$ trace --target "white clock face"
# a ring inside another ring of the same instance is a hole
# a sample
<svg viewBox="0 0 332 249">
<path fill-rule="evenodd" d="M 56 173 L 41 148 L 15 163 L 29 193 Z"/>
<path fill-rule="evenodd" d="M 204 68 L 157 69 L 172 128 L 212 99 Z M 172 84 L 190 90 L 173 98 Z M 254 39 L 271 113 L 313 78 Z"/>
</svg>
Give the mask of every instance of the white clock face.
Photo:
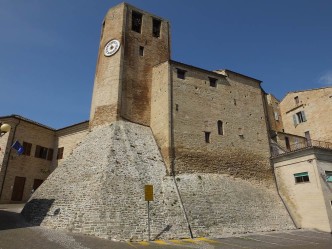
<svg viewBox="0 0 332 249">
<path fill-rule="evenodd" d="M 114 54 L 119 50 L 120 46 L 120 42 L 117 40 L 113 40 L 109 41 L 106 45 L 104 49 L 104 55 L 106 56 L 110 56 Z"/>
</svg>

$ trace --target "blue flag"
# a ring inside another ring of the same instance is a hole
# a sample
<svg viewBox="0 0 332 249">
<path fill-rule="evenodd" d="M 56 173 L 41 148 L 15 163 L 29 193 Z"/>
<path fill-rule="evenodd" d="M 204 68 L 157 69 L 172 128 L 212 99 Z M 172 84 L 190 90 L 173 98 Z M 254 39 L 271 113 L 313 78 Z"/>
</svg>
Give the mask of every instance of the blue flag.
<svg viewBox="0 0 332 249">
<path fill-rule="evenodd" d="M 24 152 L 24 148 L 18 141 L 14 141 L 16 142 L 12 145 L 12 149 L 13 147 L 16 151 L 17 149 L 17 153 L 20 155 Z"/>
</svg>

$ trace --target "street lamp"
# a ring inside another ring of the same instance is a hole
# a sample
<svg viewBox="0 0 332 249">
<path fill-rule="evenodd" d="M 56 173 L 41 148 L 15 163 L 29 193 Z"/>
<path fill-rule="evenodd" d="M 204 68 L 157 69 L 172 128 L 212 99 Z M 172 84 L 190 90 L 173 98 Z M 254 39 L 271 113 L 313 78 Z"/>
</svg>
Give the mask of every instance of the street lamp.
<svg viewBox="0 0 332 249">
<path fill-rule="evenodd" d="M 6 134 L 6 133 L 10 131 L 11 127 L 9 124 L 3 123 L 0 122 L 0 137 L 1 137 Z"/>
</svg>

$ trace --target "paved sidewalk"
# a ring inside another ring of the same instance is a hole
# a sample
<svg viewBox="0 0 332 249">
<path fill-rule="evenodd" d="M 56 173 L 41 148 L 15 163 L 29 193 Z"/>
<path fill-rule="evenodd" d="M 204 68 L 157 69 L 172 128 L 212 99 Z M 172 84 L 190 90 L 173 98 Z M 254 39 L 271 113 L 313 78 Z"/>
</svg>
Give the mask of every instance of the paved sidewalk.
<svg viewBox="0 0 332 249">
<path fill-rule="evenodd" d="M 54 230 L 41 227 L 33 227 L 28 224 L 20 214 L 23 204 L 18 204 L 4 205 L 0 203 L 0 249 L 82 249 L 134 249 L 160 249 L 164 248 L 171 249 L 189 248 L 206 249 L 281 249 L 332 249 L 332 234 L 323 232 L 304 230 L 295 230 L 280 232 L 253 234 L 229 238 L 218 239 L 202 238 L 175 240 L 162 240 L 146 242 L 116 242 L 85 235 L 71 233 L 64 231 Z"/>
</svg>

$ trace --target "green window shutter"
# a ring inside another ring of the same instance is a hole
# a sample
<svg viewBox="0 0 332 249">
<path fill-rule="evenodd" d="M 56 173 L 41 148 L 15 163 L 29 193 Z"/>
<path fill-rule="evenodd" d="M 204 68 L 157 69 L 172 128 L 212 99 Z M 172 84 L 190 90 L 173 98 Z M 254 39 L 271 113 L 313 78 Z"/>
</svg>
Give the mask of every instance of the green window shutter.
<svg viewBox="0 0 332 249">
<path fill-rule="evenodd" d="M 307 121 L 304 111 L 301 111 L 303 122 Z"/>
<path fill-rule="evenodd" d="M 298 173 L 294 174 L 294 177 L 299 177 L 308 176 L 308 172 L 301 172 L 303 173 Z"/>
<path fill-rule="evenodd" d="M 327 176 L 326 179 L 327 182 L 332 182 L 332 176 Z"/>
<path fill-rule="evenodd" d="M 296 114 L 293 115 L 293 121 L 295 127 L 298 123 L 298 118 Z"/>
</svg>

